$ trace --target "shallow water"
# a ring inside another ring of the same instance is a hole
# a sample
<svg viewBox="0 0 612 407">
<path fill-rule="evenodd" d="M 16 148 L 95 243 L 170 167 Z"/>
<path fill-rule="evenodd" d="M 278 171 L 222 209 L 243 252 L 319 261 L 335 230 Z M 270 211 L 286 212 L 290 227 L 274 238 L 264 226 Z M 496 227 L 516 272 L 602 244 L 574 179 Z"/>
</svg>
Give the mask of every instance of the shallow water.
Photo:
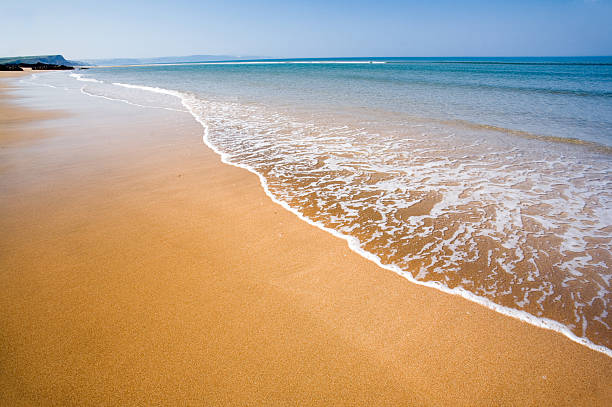
<svg viewBox="0 0 612 407">
<path fill-rule="evenodd" d="M 612 205 L 612 58 L 591 59 L 514 59 L 447 61 L 416 60 L 381 64 L 237 64 L 96 69 L 69 74 L 40 75 L 29 81 L 145 107 L 188 111 L 206 127 L 206 141 L 229 161 L 258 173 L 269 194 L 306 219 L 350 239 L 354 249 L 412 280 L 462 295 L 504 313 L 563 332 L 573 339 L 609 354 L 612 347 L 611 285 Z"/>
</svg>

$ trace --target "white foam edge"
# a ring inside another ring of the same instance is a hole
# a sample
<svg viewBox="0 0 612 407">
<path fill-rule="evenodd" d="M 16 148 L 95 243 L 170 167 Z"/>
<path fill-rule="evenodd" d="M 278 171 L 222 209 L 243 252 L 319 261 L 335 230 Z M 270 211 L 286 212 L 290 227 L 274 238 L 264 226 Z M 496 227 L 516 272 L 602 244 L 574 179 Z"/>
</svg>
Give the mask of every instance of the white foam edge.
<svg viewBox="0 0 612 407">
<path fill-rule="evenodd" d="M 347 242 L 349 249 L 382 268 L 393 272 L 418 285 L 436 289 L 445 293 L 462 297 L 467 300 L 481 305 L 503 315 L 508 316 L 537 327 L 554 331 L 583 346 L 612 358 L 612 350 L 602 345 L 598 345 L 586 338 L 577 336 L 569 328 L 557 321 L 547 318 L 537 317 L 524 311 L 518 310 L 497 304 L 487 298 L 481 297 L 460 287 L 450 288 L 438 282 L 432 281 L 418 281 L 408 272 L 403 270 L 396 266 L 383 264 L 379 257 L 361 248 L 357 238 L 343 234 L 333 229 L 328 228 L 319 222 L 311 220 L 285 202 L 278 199 L 271 193 L 266 179 L 252 168 L 246 165 L 232 162 L 227 154 L 220 150 L 209 141 L 209 128 L 205 120 L 198 116 L 188 101 L 190 97 L 188 94 L 178 91 L 155 87 L 143 86 L 118 83 L 112 83 L 114 85 L 170 95 L 180 98 L 182 104 L 197 122 L 203 127 L 204 131 L 202 138 L 205 145 L 219 155 L 223 163 L 247 170 L 257 176 L 266 195 L 275 203 L 292 213 L 305 222 Z"/>
<path fill-rule="evenodd" d="M 97 95 L 89 92 L 84 89 L 84 87 L 80 87 L 80 92 L 85 95 L 93 97 L 100 98 L 112 101 L 116 101 L 128 104 L 134 106 L 145 108 L 160 109 L 178 112 L 186 113 L 190 113 L 189 111 L 185 110 L 171 108 L 167 107 L 155 106 L 143 105 L 129 101 L 124 99 L 116 98 L 112 98 L 107 96 L 101 95 Z"/>
<path fill-rule="evenodd" d="M 105 82 L 96 79 L 87 77 L 88 78 L 83 77 L 83 74 L 71 73 L 69 76 L 76 78 L 79 81 L 88 82 L 99 83 L 103 83 Z"/>
<path fill-rule="evenodd" d="M 53 85 L 42 83 L 40 83 L 34 80 L 38 78 L 39 74 L 30 74 L 28 77 L 19 79 L 20 84 L 21 83 L 28 83 L 39 86 L 43 86 L 53 88 L 57 88 L 59 87 Z"/>
</svg>

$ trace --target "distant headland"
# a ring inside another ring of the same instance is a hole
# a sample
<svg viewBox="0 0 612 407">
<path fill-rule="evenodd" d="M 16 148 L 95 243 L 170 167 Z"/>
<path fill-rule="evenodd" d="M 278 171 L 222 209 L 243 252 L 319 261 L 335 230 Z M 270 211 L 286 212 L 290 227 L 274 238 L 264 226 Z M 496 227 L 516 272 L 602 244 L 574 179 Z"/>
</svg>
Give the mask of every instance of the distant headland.
<svg viewBox="0 0 612 407">
<path fill-rule="evenodd" d="M 29 68 L 33 70 L 69 70 L 74 69 L 75 66 L 82 66 L 87 64 L 80 62 L 67 60 L 61 55 L 41 55 L 39 56 L 28 56 L 6 57 L 0 58 L 0 71 L 21 71 L 25 68 Z"/>
<path fill-rule="evenodd" d="M 217 61 L 238 60 L 249 60 L 267 58 L 260 56 L 246 56 L 224 55 L 203 55 L 176 56 L 140 58 L 120 58 L 98 59 L 89 59 L 84 61 L 89 65 L 115 66 L 126 65 L 139 65 L 160 64 L 193 63 Z"/>
<path fill-rule="evenodd" d="M 11 57 L 0 57 L 0 71 L 20 71 L 24 68 L 29 68 L 35 70 L 51 70 L 74 69 L 75 67 L 90 66 L 115 66 L 138 65 L 180 63 L 190 63 L 235 60 L 253 60 L 267 58 L 259 56 L 210 55 L 171 56 L 167 57 L 135 58 L 124 58 L 94 59 L 78 61 L 68 60 L 59 54 L 57 55 L 23 56 Z"/>
</svg>

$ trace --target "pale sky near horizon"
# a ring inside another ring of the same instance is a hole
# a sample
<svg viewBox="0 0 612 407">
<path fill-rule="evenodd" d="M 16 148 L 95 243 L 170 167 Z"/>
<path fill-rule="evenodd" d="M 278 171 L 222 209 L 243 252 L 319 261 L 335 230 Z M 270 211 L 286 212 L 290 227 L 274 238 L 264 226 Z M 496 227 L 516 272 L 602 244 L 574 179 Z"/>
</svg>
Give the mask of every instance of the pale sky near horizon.
<svg viewBox="0 0 612 407">
<path fill-rule="evenodd" d="M 211 1 L 177 0 L 173 1 L 139 0 L 108 0 L 98 3 L 66 0 L 14 2 L 0 0 L 0 19 L 3 35 L 0 41 L 0 56 L 51 54 L 59 53 L 70 59 L 171 56 L 201 54 L 251 55 L 277 57 L 405 56 L 509 56 L 612 55 L 612 0 L 466 0 L 462 1 L 442 0 L 420 1 L 376 0 L 249 1 L 245 0 Z"/>
</svg>

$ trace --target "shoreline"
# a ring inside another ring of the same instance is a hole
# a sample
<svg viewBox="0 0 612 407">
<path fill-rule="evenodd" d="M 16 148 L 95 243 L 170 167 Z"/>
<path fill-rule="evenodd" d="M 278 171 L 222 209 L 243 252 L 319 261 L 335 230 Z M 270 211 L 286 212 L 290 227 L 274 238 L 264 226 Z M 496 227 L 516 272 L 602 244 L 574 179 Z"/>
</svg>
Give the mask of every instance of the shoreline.
<svg viewBox="0 0 612 407">
<path fill-rule="evenodd" d="M 571 331 L 568 327 L 557 321 L 549 318 L 535 316 L 525 311 L 515 309 L 496 303 L 485 297 L 480 296 L 460 287 L 450 288 L 443 284 L 435 281 L 424 281 L 416 279 L 412 274 L 392 264 L 383 264 L 378 256 L 363 249 L 358 239 L 352 236 L 344 234 L 334 229 L 326 227 L 320 222 L 312 220 L 285 202 L 275 197 L 269 189 L 267 179 L 251 167 L 230 161 L 227 154 L 219 150 L 209 141 L 208 134 L 209 130 L 207 124 L 189 109 L 181 97 L 183 104 L 192 115 L 194 119 L 204 127 L 203 143 L 217 154 L 225 164 L 246 170 L 258 177 L 261 187 L 269 198 L 275 203 L 293 214 L 301 220 L 337 238 L 344 240 L 351 251 L 383 269 L 394 273 L 414 284 L 435 289 L 449 295 L 457 296 L 489 309 L 505 316 L 513 318 L 541 329 L 549 330 L 561 334 L 570 340 L 588 348 L 612 358 L 612 350 L 602 345 L 596 344 L 586 337 L 579 337 Z"/>
<path fill-rule="evenodd" d="M 248 171 L 258 177 L 259 182 L 266 195 L 274 202 L 293 214 L 303 221 L 344 241 L 354 253 L 372 262 L 381 268 L 399 275 L 414 284 L 435 289 L 449 295 L 458 296 L 494 311 L 502 315 L 510 317 L 543 329 L 554 331 L 583 346 L 612 358 L 612 350 L 605 346 L 594 342 L 586 336 L 578 336 L 567 326 L 556 320 L 541 316 L 536 316 L 526 311 L 502 305 L 482 296 L 460 287 L 451 288 L 439 282 L 418 280 L 410 273 L 393 264 L 384 264 L 376 254 L 369 252 L 362 248 L 358 239 L 326 226 L 322 223 L 309 218 L 297 209 L 292 207 L 287 203 L 279 199 L 270 191 L 267 179 L 252 167 L 231 161 L 230 156 L 217 148 L 209 139 L 209 127 L 206 121 L 193 111 L 193 106 L 190 102 L 190 97 L 177 90 L 130 84 L 117 83 L 115 85 L 169 95 L 178 98 L 185 109 L 203 128 L 203 134 L 202 139 L 204 144 L 218 155 L 223 163 Z M 77 78 L 77 80 L 86 82 L 92 80 Z"/>
<path fill-rule="evenodd" d="M 186 116 L 172 111 L 152 115 L 139 108 L 88 99 L 92 107 L 70 112 L 69 124 L 47 129 L 44 136 L 18 142 L 2 140 L 5 166 L 0 174 L 0 184 L 8 193 L 0 205 L 4 214 L 2 248 L 3 287 L 2 340 L 11 345 L 12 354 L 2 354 L 5 376 L 4 402 L 28 404 L 18 396 L 25 393 L 30 399 L 83 404 L 206 400 L 212 402 L 294 402 L 298 404 L 335 403 L 502 404 L 606 404 L 612 400 L 610 359 L 556 334 L 501 315 L 464 299 L 415 285 L 351 252 L 345 242 L 308 225 L 272 203 L 252 174 L 224 164 L 198 141 L 202 130 Z M 94 109 L 109 104 L 106 120 L 95 119 Z M 30 128 L 19 122 L 17 131 L 26 137 Z M 121 117 L 133 117 L 135 124 L 121 124 Z"/>
</svg>

